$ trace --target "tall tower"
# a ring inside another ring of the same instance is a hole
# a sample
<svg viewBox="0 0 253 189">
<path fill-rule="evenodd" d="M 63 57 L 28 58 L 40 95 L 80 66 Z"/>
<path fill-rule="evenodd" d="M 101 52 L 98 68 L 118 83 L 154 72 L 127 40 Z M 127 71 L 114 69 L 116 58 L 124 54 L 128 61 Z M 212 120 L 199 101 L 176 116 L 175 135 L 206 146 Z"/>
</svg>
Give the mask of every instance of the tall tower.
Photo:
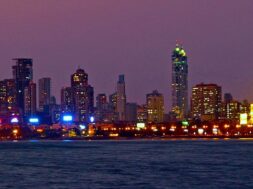
<svg viewBox="0 0 253 189">
<path fill-rule="evenodd" d="M 182 46 L 182 45 L 177 44 L 175 49 L 173 50 L 172 55 L 172 112 L 176 115 L 177 119 L 181 120 L 187 118 L 188 110 L 188 66 L 186 53 Z"/>
<path fill-rule="evenodd" d="M 31 81 L 29 85 L 30 86 L 27 86 L 24 90 L 24 112 L 25 116 L 30 116 L 36 114 L 36 84 Z"/>
<path fill-rule="evenodd" d="M 94 100 L 94 88 L 89 85 L 88 84 L 88 74 L 82 69 L 78 68 L 75 73 L 71 75 L 71 87 L 73 91 L 74 103 L 75 119 L 79 122 L 83 123 L 89 121 L 89 117 L 93 114 Z"/>
<path fill-rule="evenodd" d="M 106 94 L 98 94 L 96 98 L 96 120 L 99 121 L 104 121 L 104 118 L 107 116 L 105 116 L 106 114 L 107 108 L 108 110 L 107 106 L 108 108 L 107 98 Z"/>
<path fill-rule="evenodd" d="M 17 105 L 19 109 L 23 112 L 24 112 L 24 91 L 26 87 L 28 87 L 33 78 L 33 68 L 32 70 L 33 63 L 32 59 L 22 58 L 13 59 L 13 60 L 15 63 L 16 64 L 12 67 L 13 71 L 13 78 L 15 81 L 16 88 L 17 94 Z"/>
<path fill-rule="evenodd" d="M 44 110 L 44 106 L 47 105 L 49 105 L 50 101 L 51 93 L 51 78 L 42 78 L 40 79 L 39 80 L 39 110 L 42 111 Z"/>
<path fill-rule="evenodd" d="M 116 111 L 118 115 L 118 121 L 126 121 L 126 99 L 125 86 L 125 82 L 124 75 L 119 75 L 119 79 L 117 83 L 117 96 Z"/>
<path fill-rule="evenodd" d="M 65 87 L 61 89 L 61 108 L 62 112 L 73 113 L 74 111 L 74 98 L 73 91 L 71 87 Z"/>
</svg>

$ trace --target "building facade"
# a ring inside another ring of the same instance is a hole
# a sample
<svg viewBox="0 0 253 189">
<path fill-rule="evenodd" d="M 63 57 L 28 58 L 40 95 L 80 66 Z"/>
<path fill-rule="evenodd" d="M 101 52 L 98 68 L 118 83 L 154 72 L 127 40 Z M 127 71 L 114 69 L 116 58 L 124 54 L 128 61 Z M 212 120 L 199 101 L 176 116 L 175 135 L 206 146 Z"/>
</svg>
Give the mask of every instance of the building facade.
<svg viewBox="0 0 253 189">
<path fill-rule="evenodd" d="M 191 114 L 193 119 L 210 120 L 214 120 L 219 118 L 221 114 L 221 108 L 222 92 L 221 87 L 215 84 L 205 84 L 201 83 L 192 88 L 191 109 Z"/>
<path fill-rule="evenodd" d="M 89 117 L 93 115 L 94 111 L 94 91 L 93 87 L 88 84 L 88 74 L 82 69 L 78 68 L 75 73 L 71 75 L 71 87 L 73 92 L 74 102 L 74 106 L 75 120 L 78 122 L 84 123 L 89 121 Z"/>
<path fill-rule="evenodd" d="M 185 119 L 187 118 L 188 112 L 188 65 L 186 53 L 182 46 L 177 44 L 175 49 L 173 50 L 172 55 L 172 85 L 171 83 L 172 91 L 172 111 L 176 116 L 176 118 L 180 120 Z"/>
<path fill-rule="evenodd" d="M 61 89 L 61 111 L 64 113 L 74 113 L 74 98 L 73 91 L 71 87 L 65 87 Z"/>
<path fill-rule="evenodd" d="M 40 78 L 38 82 L 39 84 L 39 92 L 38 90 L 39 96 L 39 109 L 40 111 L 44 111 L 44 108 L 45 106 L 50 104 L 51 92 L 51 78 L 41 78 L 41 80 Z"/>
<path fill-rule="evenodd" d="M 164 96 L 161 94 L 156 90 L 151 93 L 146 95 L 147 114 L 147 120 L 150 124 L 152 122 L 156 123 L 160 123 L 164 121 Z"/>
<path fill-rule="evenodd" d="M 125 84 L 125 80 L 124 75 L 120 75 L 119 78 L 118 82 L 117 83 L 117 99 L 116 108 L 116 112 L 118 115 L 118 121 L 126 121 L 126 99 Z"/>
<path fill-rule="evenodd" d="M 13 60 L 15 64 L 12 68 L 13 70 L 13 78 L 15 81 L 16 90 L 17 94 L 17 105 L 21 113 L 24 113 L 24 105 L 25 107 L 24 100 L 24 92 L 26 87 L 28 87 L 33 78 L 33 63 L 32 59 L 22 58 L 16 58 L 18 59 L 13 59 Z"/>
<path fill-rule="evenodd" d="M 176 118 L 180 120 L 185 119 L 187 118 L 188 114 L 188 65 L 186 53 L 182 46 L 182 45 L 177 44 L 175 49 L 173 50 L 172 55 L 172 85 L 171 83 L 172 91 L 172 111 L 176 116 Z"/>
<path fill-rule="evenodd" d="M 108 105 L 107 98 L 106 94 L 98 94 L 96 98 L 96 111 L 95 115 L 97 116 L 95 116 L 97 121 L 102 122 L 104 122 L 106 118 L 106 115 L 108 111 Z"/>
<path fill-rule="evenodd" d="M 15 80 L 11 79 L 6 79 L 1 81 L 0 82 L 0 111 L 3 112 L 17 112 L 17 99 L 16 94 L 17 96 L 16 89 Z"/>
<path fill-rule="evenodd" d="M 137 120 L 137 107 L 138 107 L 136 103 L 127 103 L 126 106 L 126 121 L 131 122 L 136 122 Z"/>
<path fill-rule="evenodd" d="M 36 102 L 37 98 L 36 97 L 37 93 L 36 95 L 36 84 L 31 81 L 29 85 L 30 86 L 25 87 L 24 94 L 24 115 L 27 117 L 31 116 L 36 114 L 37 109 Z"/>
</svg>

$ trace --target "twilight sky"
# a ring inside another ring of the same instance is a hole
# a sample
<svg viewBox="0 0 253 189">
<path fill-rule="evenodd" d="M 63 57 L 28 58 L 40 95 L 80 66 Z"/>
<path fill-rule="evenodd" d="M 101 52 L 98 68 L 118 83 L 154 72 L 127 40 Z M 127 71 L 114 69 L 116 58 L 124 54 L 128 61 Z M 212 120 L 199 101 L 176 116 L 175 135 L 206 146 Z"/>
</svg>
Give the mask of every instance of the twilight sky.
<svg viewBox="0 0 253 189">
<path fill-rule="evenodd" d="M 241 100 L 245 98 L 253 101 L 253 11 L 253 0 L 247 0 L 11 0 L 0 0 L 0 79 L 11 78 L 12 57 L 30 57 L 34 59 L 34 76 L 36 83 L 38 78 L 47 76 L 52 77 L 53 85 L 53 94 L 59 99 L 61 87 L 70 85 L 70 76 L 79 65 L 89 74 L 89 83 L 95 87 L 95 93 L 102 93 L 111 94 L 115 89 L 118 74 L 124 73 L 126 77 L 126 86 L 128 101 L 141 103 L 145 103 L 145 95 L 153 90 L 157 89 L 164 94 L 167 108 L 170 106 L 171 94 L 170 84 L 171 80 L 171 52 L 175 45 L 176 40 L 180 40 L 183 44 L 189 58 L 189 87 L 202 82 L 210 82 L 220 84 L 223 88 L 223 92 L 231 92 L 235 98 Z"/>
</svg>

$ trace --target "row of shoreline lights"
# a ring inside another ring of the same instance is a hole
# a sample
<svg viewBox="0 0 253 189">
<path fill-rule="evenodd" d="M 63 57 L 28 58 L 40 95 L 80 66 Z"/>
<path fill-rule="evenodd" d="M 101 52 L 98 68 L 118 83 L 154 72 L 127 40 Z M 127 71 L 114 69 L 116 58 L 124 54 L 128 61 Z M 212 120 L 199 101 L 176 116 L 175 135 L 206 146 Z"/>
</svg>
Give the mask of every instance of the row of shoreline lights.
<svg viewBox="0 0 253 189">
<path fill-rule="evenodd" d="M 68 114 L 64 115 L 63 114 L 62 119 L 63 123 L 72 123 L 73 121 L 73 116 Z M 33 117 L 29 118 L 29 123 L 32 124 L 39 124 L 39 122 L 40 122 L 38 117 Z M 18 117 L 13 117 L 10 119 L 10 123 L 13 124 L 18 124 L 19 122 L 19 121 Z M 93 117 L 92 115 L 89 119 L 90 123 L 94 123 L 95 121 L 94 115 Z"/>
<path fill-rule="evenodd" d="M 73 116 L 70 114 L 66 114 L 62 116 L 62 119 L 63 123 L 70 124 L 73 122 Z M 245 113 L 241 114 L 240 115 L 240 125 L 247 125 L 248 123 L 248 115 Z M 34 125 L 38 125 L 39 123 L 40 122 L 38 117 L 33 117 L 29 118 L 29 123 Z M 10 122 L 13 124 L 18 124 L 19 122 L 19 121 L 18 117 L 15 116 L 11 118 Z M 94 116 L 90 116 L 89 120 L 91 124 L 95 122 L 95 120 Z M 189 126 L 189 122 L 187 121 L 182 121 L 182 125 L 185 126 Z M 137 124 L 137 128 L 141 129 L 141 128 L 145 127 L 145 124 Z M 86 126 L 82 125 L 80 125 L 84 127 Z"/>
<path fill-rule="evenodd" d="M 69 114 L 66 114 L 65 116 L 64 114 L 62 118 L 63 122 L 68 123 L 72 123 L 73 121 L 73 116 Z M 94 116 L 90 116 L 89 118 L 89 122 L 92 123 L 96 122 L 95 121 L 95 120 Z"/>
</svg>

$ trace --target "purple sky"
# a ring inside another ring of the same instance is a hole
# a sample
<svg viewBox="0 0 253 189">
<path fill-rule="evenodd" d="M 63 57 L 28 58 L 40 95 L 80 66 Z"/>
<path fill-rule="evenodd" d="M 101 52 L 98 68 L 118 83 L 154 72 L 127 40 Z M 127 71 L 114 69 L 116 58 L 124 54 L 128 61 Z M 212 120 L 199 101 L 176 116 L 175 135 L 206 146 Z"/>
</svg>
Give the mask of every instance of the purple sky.
<svg viewBox="0 0 253 189">
<path fill-rule="evenodd" d="M 70 76 L 79 65 L 89 74 L 89 83 L 95 87 L 95 92 L 111 94 L 114 90 L 118 74 L 124 73 L 126 76 L 128 101 L 145 102 L 145 95 L 156 88 L 165 95 L 166 107 L 170 106 L 171 58 L 171 52 L 176 40 L 182 41 L 189 57 L 189 87 L 201 82 L 210 82 L 220 84 L 223 88 L 223 92 L 231 92 L 235 98 L 240 99 L 246 98 L 253 102 L 253 54 L 252 50 L 253 42 L 253 0 L 137 0 L 22 0 L 0 0 L 0 79 L 11 78 L 12 57 L 30 57 L 34 59 L 34 70 L 35 82 L 39 77 L 50 76 L 53 80 L 53 92 L 59 100 L 61 86 L 70 85 Z"/>
</svg>

